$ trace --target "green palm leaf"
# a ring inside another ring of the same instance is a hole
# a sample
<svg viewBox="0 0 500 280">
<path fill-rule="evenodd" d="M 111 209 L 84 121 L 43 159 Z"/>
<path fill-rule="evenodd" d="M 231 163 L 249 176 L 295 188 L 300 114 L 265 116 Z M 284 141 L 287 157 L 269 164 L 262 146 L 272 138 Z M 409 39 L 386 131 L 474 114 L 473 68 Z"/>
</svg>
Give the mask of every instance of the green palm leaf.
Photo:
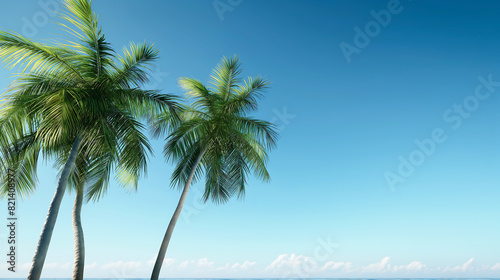
<svg viewBox="0 0 500 280">
<path fill-rule="evenodd" d="M 5 93 L 1 95 L 0 124 L 0 196 L 8 193 L 8 171 L 14 168 L 18 193 L 29 194 L 35 190 L 37 161 L 40 155 L 45 159 L 54 159 L 56 167 L 60 169 L 60 178 L 40 240 L 28 279 L 39 279 L 63 194 L 67 188 L 77 190 L 77 201 L 80 205 L 74 209 L 80 209 L 83 193 L 87 199 L 96 201 L 106 192 L 112 171 L 117 174 L 116 179 L 125 187 L 137 188 L 139 178 L 146 174 L 148 157 L 152 149 L 145 134 L 146 124 L 158 124 L 159 131 L 171 131 L 170 124 L 176 125 L 180 122 L 183 109 L 173 95 L 163 94 L 156 90 L 145 90 L 140 87 L 148 82 L 159 52 L 152 44 L 143 43 L 137 44 L 131 43 L 119 57 L 108 42 L 99 24 L 98 17 L 92 10 L 90 0 L 64 0 L 61 26 L 73 37 L 65 41 L 58 41 L 53 44 L 42 44 L 12 32 L 0 31 L 0 62 L 10 69 L 18 66 L 19 72 Z M 83 278 L 83 266 L 80 262 L 78 276 Z"/>
<path fill-rule="evenodd" d="M 156 260 L 151 279 L 157 280 L 175 225 L 179 217 L 191 184 L 198 181 L 205 175 L 203 201 L 210 200 L 217 204 L 225 203 L 233 196 L 244 198 L 247 181 L 247 175 L 252 174 L 264 181 L 270 181 L 270 176 L 266 166 L 269 150 L 275 147 L 278 136 L 275 126 L 268 122 L 245 116 L 249 112 L 257 110 L 257 102 L 262 96 L 270 82 L 259 77 L 244 81 L 238 76 L 241 72 L 240 64 L 237 56 L 230 59 L 223 58 L 220 64 L 216 67 L 211 76 L 212 87 L 207 87 L 197 80 L 190 78 L 179 78 L 179 84 L 186 92 L 186 96 L 192 104 L 183 110 L 180 125 L 175 127 L 167 139 L 164 149 L 164 154 L 167 160 L 175 162 L 175 169 L 172 175 L 171 186 L 183 188 L 180 200 L 169 224 L 163 240 Z M 158 121 L 163 119 L 167 120 L 169 116 L 165 115 L 156 118 L 154 127 L 156 136 L 164 131 Z"/>
</svg>

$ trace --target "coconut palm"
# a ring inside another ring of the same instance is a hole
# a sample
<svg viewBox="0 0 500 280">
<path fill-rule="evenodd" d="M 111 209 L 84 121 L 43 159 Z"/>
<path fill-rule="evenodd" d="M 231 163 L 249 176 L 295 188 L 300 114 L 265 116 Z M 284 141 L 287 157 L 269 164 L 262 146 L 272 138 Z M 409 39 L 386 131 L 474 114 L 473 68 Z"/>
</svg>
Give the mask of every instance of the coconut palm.
<svg viewBox="0 0 500 280">
<path fill-rule="evenodd" d="M 178 83 L 186 92 L 188 99 L 192 101 L 190 108 L 183 113 L 183 122 L 168 136 L 164 151 L 166 158 L 176 163 L 175 169 L 172 176 L 172 186 L 183 188 L 181 196 L 164 236 L 153 270 L 151 280 L 157 280 L 173 230 L 180 214 L 191 184 L 196 182 L 205 173 L 205 185 L 203 198 L 205 202 L 210 199 L 216 203 L 224 203 L 235 194 L 240 198 L 244 196 L 247 176 L 250 172 L 264 181 L 270 181 L 270 176 L 266 168 L 266 163 L 268 156 L 267 151 L 274 147 L 277 139 L 277 132 L 271 123 L 246 116 L 248 113 L 257 110 L 257 102 L 268 85 L 267 81 L 261 77 L 253 78 L 243 81 L 237 76 L 241 73 L 239 59 L 235 57 L 230 59 L 224 58 L 211 75 L 212 87 L 207 87 L 197 80 L 189 78 L 181 78 Z M 157 136 L 162 131 L 162 121 L 156 121 L 155 126 Z"/>
<path fill-rule="evenodd" d="M 105 192 L 111 171 L 116 170 L 117 178 L 124 186 L 136 188 L 139 177 L 145 173 L 147 157 L 152 150 L 143 132 L 145 127 L 141 121 L 154 115 L 177 110 L 175 97 L 139 88 L 148 81 L 151 64 L 158 58 L 158 50 L 151 45 L 131 43 L 121 56 L 116 55 L 99 26 L 97 16 L 92 12 L 90 0 L 64 0 L 66 11 L 61 17 L 66 21 L 61 25 L 75 37 L 74 41 L 60 41 L 49 44 L 38 43 L 13 32 L 0 31 L 0 60 L 10 68 L 19 66 L 20 72 L 4 95 L 0 118 L 0 138 L 2 187 L 1 194 L 7 194 L 6 174 L 9 168 L 15 169 L 16 189 L 21 196 L 34 191 L 38 158 L 40 154 L 46 158 L 54 158 L 61 170 L 55 194 L 50 204 L 47 217 L 37 247 L 28 279 L 39 279 L 48 249 L 62 199 L 69 182 L 76 190 L 77 195 L 74 212 L 76 254 L 74 275 L 78 280 L 83 278 L 83 235 L 79 218 L 83 193 L 83 184 L 87 185 L 87 198 L 96 200 Z"/>
</svg>

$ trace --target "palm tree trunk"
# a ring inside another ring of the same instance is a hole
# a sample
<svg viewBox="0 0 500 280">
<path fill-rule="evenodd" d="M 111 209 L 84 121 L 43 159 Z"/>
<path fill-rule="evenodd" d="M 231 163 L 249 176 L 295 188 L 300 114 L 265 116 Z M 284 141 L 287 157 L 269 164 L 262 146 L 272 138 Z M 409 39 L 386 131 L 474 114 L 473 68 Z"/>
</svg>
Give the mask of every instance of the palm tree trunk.
<svg viewBox="0 0 500 280">
<path fill-rule="evenodd" d="M 61 202 L 64 195 L 69 176 L 75 164 L 77 154 L 81 141 L 81 137 L 77 137 L 71 149 L 69 157 L 63 168 L 54 196 L 49 207 L 47 216 L 35 253 L 30 271 L 27 277 L 27 280 L 39 280 L 40 278 L 43 267 L 48 250 L 54 228 L 57 218 Z"/>
<path fill-rule="evenodd" d="M 158 280 L 162 264 L 164 260 L 168 245 L 174 229 L 176 223 L 181 213 L 182 208 L 186 198 L 193 178 L 196 170 L 206 150 L 205 148 L 197 158 L 195 163 L 186 183 L 177 206 L 172 217 L 168 226 L 161 245 L 154 267 L 152 273 L 151 280 Z"/>
<path fill-rule="evenodd" d="M 77 192 L 72 215 L 72 219 L 74 239 L 74 259 L 73 276 L 73 280 L 83 280 L 84 270 L 85 254 L 84 237 L 83 230 L 81 222 L 81 212 L 83 201 L 83 187 L 77 190 Z"/>
</svg>

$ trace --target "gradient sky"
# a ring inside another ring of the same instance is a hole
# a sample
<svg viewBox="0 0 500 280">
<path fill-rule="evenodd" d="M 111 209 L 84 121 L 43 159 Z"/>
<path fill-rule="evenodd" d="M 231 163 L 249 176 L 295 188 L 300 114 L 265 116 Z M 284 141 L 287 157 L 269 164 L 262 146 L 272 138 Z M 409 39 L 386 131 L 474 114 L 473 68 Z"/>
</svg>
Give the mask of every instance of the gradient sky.
<svg viewBox="0 0 500 280">
<path fill-rule="evenodd" d="M 142 1 L 94 0 L 93 5 L 108 40 L 119 51 L 130 42 L 153 41 L 162 53 L 150 87 L 182 95 L 176 82 L 178 77 L 194 77 L 206 83 L 211 70 L 223 56 L 240 55 L 245 76 L 263 75 L 273 82 L 256 116 L 278 124 L 281 136 L 277 149 L 272 152 L 269 167 L 273 181 L 267 185 L 250 179 L 245 199 L 217 206 L 200 202 L 201 183 L 194 185 L 174 233 L 161 277 L 495 277 L 500 275 L 500 104 L 500 4 L 494 1 L 370 1 L 214 0 Z M 106 196 L 98 202 L 84 205 L 83 214 L 86 248 L 86 277 L 121 278 L 150 276 L 152 264 L 180 193 L 168 187 L 172 166 L 164 162 L 161 153 L 163 143 L 161 139 L 152 141 L 156 154 L 150 161 L 148 176 L 140 181 L 138 192 L 127 192 L 113 181 Z M 14 274 L 1 265 L 0 277 L 25 277 L 57 182 L 57 171 L 50 162 L 40 165 L 38 191 L 18 205 L 18 272 Z M 1 1 L 0 28 L 11 30 L 39 40 L 58 38 L 57 19 L 51 12 L 53 0 Z M 73 258 L 71 215 L 74 193 L 68 193 L 63 201 L 42 277 L 70 277 Z M 5 89 L 11 79 L 11 72 L 1 69 L 0 88 Z M 7 250 L 6 233 L 4 226 L 0 233 L 0 252 L 3 256 Z M 0 219 L 6 222 L 7 204 L 3 201 Z"/>
</svg>

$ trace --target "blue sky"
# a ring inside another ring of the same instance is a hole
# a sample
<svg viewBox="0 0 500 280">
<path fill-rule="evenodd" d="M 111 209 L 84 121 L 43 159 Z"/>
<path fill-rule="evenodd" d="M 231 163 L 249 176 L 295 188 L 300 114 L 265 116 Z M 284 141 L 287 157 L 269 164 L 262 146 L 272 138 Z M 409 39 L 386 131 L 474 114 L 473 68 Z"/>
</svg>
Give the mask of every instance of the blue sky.
<svg viewBox="0 0 500 280">
<path fill-rule="evenodd" d="M 269 167 L 273 181 L 267 185 L 250 179 L 245 200 L 217 206 L 200 202 L 201 183 L 194 185 L 169 247 L 161 277 L 492 277 L 500 275 L 500 207 L 498 201 L 500 197 L 500 76 L 500 3 L 492 1 L 294 1 L 290 0 L 124 1 L 93 1 L 108 40 L 118 51 L 130 41 L 155 43 L 162 52 L 150 86 L 171 93 L 182 94 L 176 82 L 178 77 L 192 77 L 206 82 L 211 70 L 223 56 L 240 55 L 245 76 L 263 75 L 273 82 L 256 116 L 278 124 L 281 136 L 277 149 L 272 152 Z M 152 140 L 156 154 L 150 161 L 147 178 L 141 179 L 138 192 L 128 192 L 113 182 L 106 196 L 97 203 L 84 205 L 83 218 L 86 246 L 86 277 L 120 278 L 149 277 L 153 260 L 180 194 L 168 186 L 172 168 L 161 156 L 161 140 Z M 25 277 L 57 182 L 57 171 L 48 163 L 40 165 L 38 191 L 18 205 L 18 245 L 19 271 L 15 274 L 1 268 L 0 277 Z M 53 0 L 3 2 L 0 11 L 0 27 L 40 40 L 60 37 L 51 12 Z M 70 215 L 74 194 L 69 192 L 64 199 L 42 277 L 70 277 L 73 258 L 73 246 Z M 7 88 L 11 73 L 0 69 L 0 88 Z M 6 252 L 6 231 L 0 232 L 0 252 Z M 6 221 L 6 202 L 0 218 Z"/>
</svg>

